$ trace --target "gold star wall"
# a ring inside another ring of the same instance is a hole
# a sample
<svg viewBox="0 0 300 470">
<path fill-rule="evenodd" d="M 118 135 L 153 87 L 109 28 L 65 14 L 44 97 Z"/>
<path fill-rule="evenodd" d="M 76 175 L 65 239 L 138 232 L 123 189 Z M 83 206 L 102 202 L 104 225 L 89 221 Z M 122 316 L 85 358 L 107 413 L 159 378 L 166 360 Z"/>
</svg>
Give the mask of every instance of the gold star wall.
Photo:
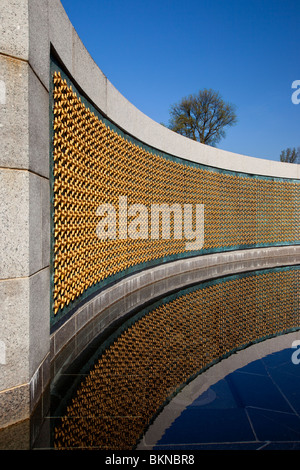
<svg viewBox="0 0 300 470">
<path fill-rule="evenodd" d="M 52 144 L 53 242 L 53 299 L 53 317 L 64 314 L 67 308 L 92 289 L 141 265 L 146 266 L 160 260 L 230 249 L 299 242 L 299 211 L 300 185 L 295 181 L 257 177 L 218 170 L 160 154 L 149 149 L 118 131 L 89 106 L 60 72 L 53 73 L 53 140 Z M 101 240 L 97 237 L 96 230 L 100 217 L 95 213 L 100 204 L 109 203 L 117 206 L 119 196 L 127 196 L 128 204 L 141 203 L 148 207 L 152 204 L 204 204 L 204 245 L 200 253 L 186 252 L 185 239 L 129 239 Z"/>
</svg>

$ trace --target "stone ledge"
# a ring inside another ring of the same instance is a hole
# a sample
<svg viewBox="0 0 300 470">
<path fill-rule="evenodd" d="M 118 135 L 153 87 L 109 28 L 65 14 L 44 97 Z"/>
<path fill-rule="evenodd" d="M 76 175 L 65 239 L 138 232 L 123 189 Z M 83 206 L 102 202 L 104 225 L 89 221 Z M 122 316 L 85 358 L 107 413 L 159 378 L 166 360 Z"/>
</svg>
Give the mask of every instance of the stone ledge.
<svg viewBox="0 0 300 470">
<path fill-rule="evenodd" d="M 67 345 L 72 344 L 66 351 L 67 355 L 71 354 L 74 358 L 82 352 L 95 337 L 113 325 L 115 321 L 120 320 L 134 309 L 161 296 L 196 283 L 227 275 L 282 266 L 290 266 L 300 264 L 300 246 L 262 248 L 247 250 L 241 250 L 201 256 L 191 259 L 179 260 L 135 274 L 102 291 L 95 297 L 79 308 L 77 312 L 56 331 L 51 336 L 51 362 L 55 364 L 56 359 Z M 56 364 L 53 369 L 58 369 Z M 60 364 L 64 361 L 59 359 Z"/>
<path fill-rule="evenodd" d="M 50 358 L 49 353 L 42 362 L 29 382 L 9 389 L 0 391 L 0 430 L 7 427 L 15 424 L 27 419 L 31 416 L 37 407 L 41 404 L 41 409 L 40 411 L 41 417 L 44 417 L 46 413 L 48 404 L 46 402 L 40 403 L 42 396 L 50 382 L 50 365 L 49 367 Z"/>
</svg>

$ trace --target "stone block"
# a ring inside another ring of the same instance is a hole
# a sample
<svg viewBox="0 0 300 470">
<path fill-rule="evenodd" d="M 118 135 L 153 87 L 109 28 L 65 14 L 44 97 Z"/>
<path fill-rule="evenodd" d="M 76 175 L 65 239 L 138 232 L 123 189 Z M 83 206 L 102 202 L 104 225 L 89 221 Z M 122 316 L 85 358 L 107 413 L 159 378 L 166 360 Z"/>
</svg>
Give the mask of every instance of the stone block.
<svg viewBox="0 0 300 470">
<path fill-rule="evenodd" d="M 71 72 L 73 63 L 73 27 L 60 1 L 58 0 L 50 0 L 48 13 L 49 23 L 49 40 L 53 45 L 57 54 L 63 62 L 67 69 Z"/>
<path fill-rule="evenodd" d="M 76 77 L 76 81 L 89 97 L 89 98 L 105 115 L 107 111 L 107 98 L 106 94 L 107 88 L 107 79 L 92 58 L 78 36 L 75 30 L 73 30 L 73 55 L 72 74 Z"/>
<path fill-rule="evenodd" d="M 22 61 L 0 55 L 0 83 L 2 83 L 2 99 L 0 103 L 0 140 L 1 144 L 0 151 L 0 165 L 3 167 L 29 169 L 29 143 L 28 120 L 28 87 L 29 67 L 27 63 Z"/>
<path fill-rule="evenodd" d="M 22 385 L 24 386 L 14 388 L 0 392 L 0 429 L 13 424 L 27 419 L 30 413 L 30 400 L 29 385 Z"/>
<path fill-rule="evenodd" d="M 28 58 L 31 67 L 45 88 L 49 91 L 49 76 L 50 72 L 49 69 L 50 65 L 48 60 L 49 56 L 49 34 L 48 11 L 48 0 L 28 0 L 29 43 L 29 54 Z M 51 5 L 52 0 L 50 0 L 50 9 Z"/>
<path fill-rule="evenodd" d="M 29 383 L 29 366 L 28 362 L 29 354 L 29 330 L 28 309 L 30 296 L 29 289 L 29 277 L 22 279 L 0 281 L 1 316 L 0 317 L 0 340 L 5 346 L 5 363 L 0 365 L 0 390 L 8 389 L 22 384 Z"/>
<path fill-rule="evenodd" d="M 29 173 L 29 275 L 30 275 L 49 265 L 50 241 L 50 202 L 49 181 L 44 179 L 33 173 Z"/>
<path fill-rule="evenodd" d="M 46 178 L 49 178 L 49 148 L 50 144 L 49 137 L 49 93 L 34 73 L 29 67 L 28 76 L 28 131 L 27 129 L 29 150 L 28 159 L 28 168 L 32 171 Z"/>
<path fill-rule="evenodd" d="M 27 63 L 16 59 L 0 55 L 0 85 L 1 89 L 0 110 L 0 136 L 1 142 L 0 165 L 7 168 L 28 169 L 47 178 L 49 177 L 49 94 L 45 88 Z"/>
<path fill-rule="evenodd" d="M 41 380 L 44 380 L 43 371 L 41 365 L 45 358 L 49 353 L 50 321 L 49 322 L 50 302 L 49 290 L 50 280 L 50 270 L 49 267 L 41 270 L 29 278 L 29 306 L 28 310 L 29 332 L 29 377 L 33 377 L 34 373 L 40 368 Z"/>
<path fill-rule="evenodd" d="M 4 169 L 0 169 L 0 198 L 1 202 L 0 211 L 0 217 L 2 229 L 0 233 L 1 260 L 0 269 L 0 279 L 20 277 L 29 275 L 29 172 Z"/>
<path fill-rule="evenodd" d="M 2 252 L 2 258 L 0 268 L 0 279 L 28 276 L 40 270 L 49 265 L 49 235 L 50 231 L 49 222 L 49 208 L 50 202 L 46 195 L 49 194 L 48 181 L 30 172 L 5 169 L 0 169 L 0 197 L 1 201 L 0 212 L 0 217 L 2 225 L 2 229 L 0 235 L 0 244 Z"/>
<path fill-rule="evenodd" d="M 0 281 L 1 314 L 0 319 L 0 341 L 5 347 L 5 360 L 0 365 L 0 390 L 8 389 L 15 386 L 29 383 L 45 357 L 49 354 L 49 270 L 45 269 L 30 277 Z"/>
<path fill-rule="evenodd" d="M 54 347 L 53 354 L 56 355 L 60 352 L 63 347 L 75 336 L 76 332 L 76 320 L 74 316 L 72 316 L 69 320 L 64 323 L 63 326 L 56 331 L 54 337 Z"/>
<path fill-rule="evenodd" d="M 29 31 L 28 8 L 28 0 L 1 0 L 0 5 L 0 52 L 25 60 L 28 60 L 29 50 Z"/>
</svg>

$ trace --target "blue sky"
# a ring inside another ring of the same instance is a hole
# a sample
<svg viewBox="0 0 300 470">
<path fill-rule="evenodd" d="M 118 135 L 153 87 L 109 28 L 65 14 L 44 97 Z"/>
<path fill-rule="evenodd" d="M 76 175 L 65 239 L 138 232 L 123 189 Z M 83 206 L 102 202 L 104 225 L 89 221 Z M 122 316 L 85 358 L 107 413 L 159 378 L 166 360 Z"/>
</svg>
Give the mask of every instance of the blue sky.
<svg viewBox="0 0 300 470">
<path fill-rule="evenodd" d="M 226 136 L 217 146 L 222 149 L 255 157 L 278 160 L 282 149 L 300 146 L 300 106 L 292 103 L 292 82 L 300 79 L 300 0 L 87 0 L 61 0 L 72 23 L 84 44 L 99 67 L 113 85 L 132 103 L 144 113 L 157 122 L 168 124 L 170 106 L 190 94 L 195 93 L 204 88 L 211 88 L 219 92 L 225 101 L 235 105 L 238 119 L 237 125 L 227 130 Z"/>
</svg>

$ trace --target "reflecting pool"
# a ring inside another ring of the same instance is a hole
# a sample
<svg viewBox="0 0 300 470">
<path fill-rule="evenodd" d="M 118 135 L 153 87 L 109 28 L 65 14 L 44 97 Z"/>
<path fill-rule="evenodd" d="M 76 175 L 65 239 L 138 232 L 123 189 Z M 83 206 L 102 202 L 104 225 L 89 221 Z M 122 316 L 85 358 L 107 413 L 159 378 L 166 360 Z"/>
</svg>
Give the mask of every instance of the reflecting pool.
<svg viewBox="0 0 300 470">
<path fill-rule="evenodd" d="M 234 371 L 212 385 L 195 399 L 165 431 L 162 436 L 152 448 L 157 450 L 170 449 L 300 449 L 300 366 L 293 363 L 291 359 L 294 351 L 289 348 L 268 355 Z"/>
<path fill-rule="evenodd" d="M 201 374 L 183 388 L 161 411 L 137 444 L 131 449 L 144 450 L 245 450 L 300 449 L 300 365 L 292 360 L 298 350 L 292 347 L 294 340 L 300 338 L 298 333 L 291 333 L 253 345 L 228 357 Z M 99 406 L 90 388 L 81 389 L 88 412 L 75 414 L 68 420 L 72 408 L 58 406 L 54 415 L 50 416 L 51 428 L 51 440 L 50 447 L 58 448 L 59 436 L 57 429 L 62 432 L 61 422 L 65 424 L 65 434 L 84 436 L 83 429 L 95 435 L 89 435 L 86 444 L 82 436 L 78 448 L 103 449 L 103 439 L 99 437 L 103 430 L 107 438 L 106 450 L 114 450 L 113 441 L 115 432 L 120 440 L 120 431 L 116 430 L 121 426 L 125 442 L 128 434 L 135 432 L 135 427 L 142 417 L 137 414 L 112 416 L 102 415 L 94 411 Z M 77 375 L 73 365 L 67 374 L 70 383 L 82 384 L 85 379 L 82 372 Z M 65 417 L 60 419 L 57 409 L 64 409 Z M 130 396 L 135 402 L 135 389 L 130 389 Z M 145 383 L 145 405 L 147 401 L 147 387 Z M 137 404 L 137 410 L 141 410 L 141 405 Z"/>
</svg>

